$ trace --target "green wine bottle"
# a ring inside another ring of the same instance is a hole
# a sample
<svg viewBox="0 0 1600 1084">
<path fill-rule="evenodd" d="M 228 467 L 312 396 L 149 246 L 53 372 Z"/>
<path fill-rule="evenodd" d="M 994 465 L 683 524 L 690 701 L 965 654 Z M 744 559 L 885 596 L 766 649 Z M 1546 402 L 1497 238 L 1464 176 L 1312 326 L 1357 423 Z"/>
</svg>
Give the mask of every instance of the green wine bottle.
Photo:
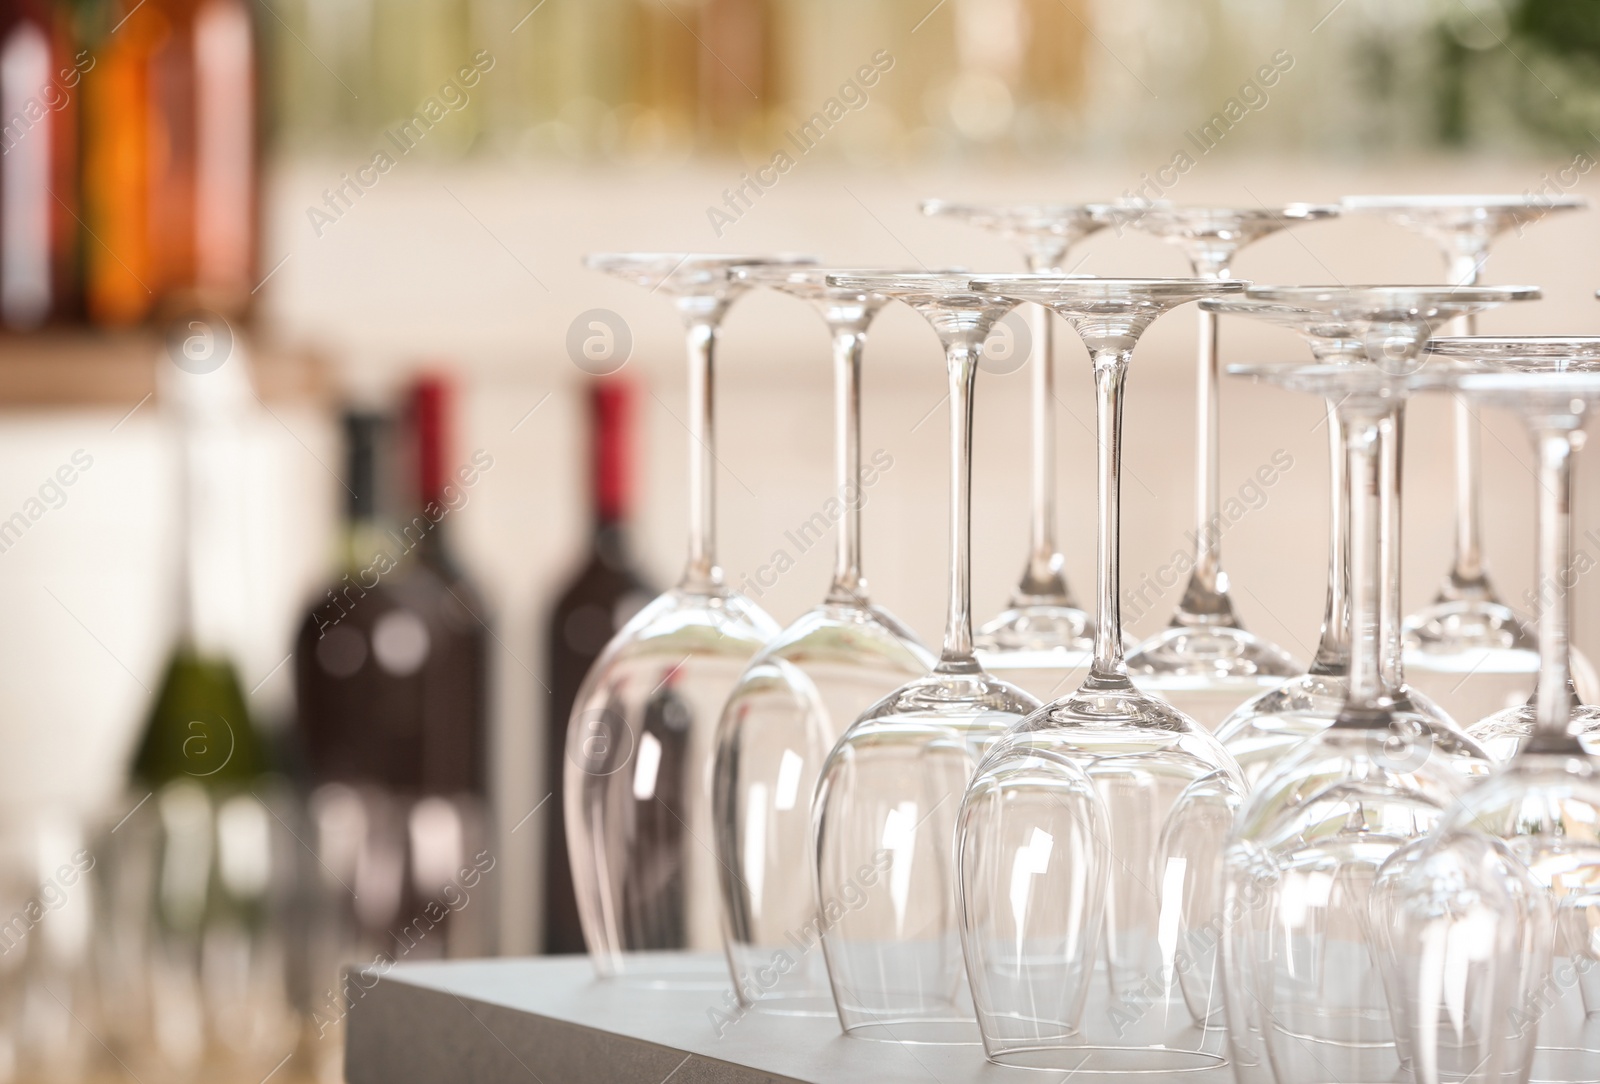
<svg viewBox="0 0 1600 1084">
<path fill-rule="evenodd" d="M 133 776 L 153 790 L 172 780 L 189 777 L 209 787 L 241 787 L 268 768 L 266 751 L 251 718 L 233 662 L 224 656 L 203 654 L 190 644 L 180 643 L 172 654 L 158 690 L 133 765 Z"/>
</svg>

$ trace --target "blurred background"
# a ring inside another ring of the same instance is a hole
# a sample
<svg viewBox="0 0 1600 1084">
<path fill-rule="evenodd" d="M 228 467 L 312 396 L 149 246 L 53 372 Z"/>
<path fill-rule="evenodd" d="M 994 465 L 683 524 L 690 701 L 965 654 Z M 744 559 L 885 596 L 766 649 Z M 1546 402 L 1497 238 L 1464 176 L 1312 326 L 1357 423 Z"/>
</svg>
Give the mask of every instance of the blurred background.
<svg viewBox="0 0 1600 1084">
<path fill-rule="evenodd" d="M 1373 191 L 1600 195 L 1600 12 L 1582 0 L 211 0 L 0 1 L 0 883 L 0 1080 L 340 1080 L 340 1021 L 361 990 L 337 970 L 452 955 L 581 950 L 554 839 L 564 702 L 618 620 L 675 577 L 683 557 L 685 405 L 681 327 L 666 300 L 580 268 L 587 251 L 806 251 L 843 266 L 1021 268 L 1009 242 L 917 213 L 922 198 L 1065 201 L 1140 197 L 1249 206 Z M 727 317 L 719 374 L 720 556 L 734 584 L 763 565 L 832 493 L 829 339 L 808 306 L 754 292 Z M 864 454 L 889 458 L 865 505 L 866 566 L 876 598 L 933 643 L 942 622 L 946 527 L 944 373 L 935 337 L 918 315 L 890 306 L 866 349 Z M 1223 547 L 1244 621 L 1306 658 L 1318 632 L 1325 570 L 1326 435 L 1311 399 L 1230 383 L 1223 397 L 1223 494 L 1284 451 L 1293 466 L 1226 531 Z M 1122 580 L 1131 592 L 1191 545 L 1194 315 L 1186 309 L 1160 321 L 1140 345 L 1128 397 Z M 1027 552 L 1027 376 L 998 367 L 978 382 L 973 581 L 979 620 L 1001 609 Z M 1484 316 L 1485 332 L 1600 333 L 1595 211 L 1525 224 L 1499 241 L 1484 281 L 1542 285 L 1546 300 Z M 1432 244 L 1373 216 L 1278 233 L 1239 256 L 1234 274 L 1261 282 L 1438 282 L 1444 271 Z M 1405 564 L 1408 609 L 1431 596 L 1447 563 L 1451 524 L 1449 411 L 1424 400 L 1409 426 Z M 1526 610 L 1534 556 L 1531 457 L 1516 421 L 1489 413 L 1484 445 L 1489 563 L 1503 595 Z M 1082 347 L 1058 336 L 1061 504 L 1069 574 L 1081 597 L 1092 584 L 1093 417 Z M 1177 249 L 1108 229 L 1084 244 L 1079 272 L 1185 275 Z M 817 601 L 829 579 L 826 546 L 802 553 L 759 600 L 782 623 Z M 1304 350 L 1290 333 L 1228 321 L 1225 361 L 1282 360 Z M 1578 553 L 1599 556 L 1600 468 L 1579 467 Z M 597 308 L 618 319 L 629 348 L 599 367 L 578 348 Z M 1146 592 L 1125 614 L 1136 638 L 1160 628 L 1176 595 Z M 1594 655 L 1596 588 L 1580 579 L 1575 640 Z"/>
</svg>

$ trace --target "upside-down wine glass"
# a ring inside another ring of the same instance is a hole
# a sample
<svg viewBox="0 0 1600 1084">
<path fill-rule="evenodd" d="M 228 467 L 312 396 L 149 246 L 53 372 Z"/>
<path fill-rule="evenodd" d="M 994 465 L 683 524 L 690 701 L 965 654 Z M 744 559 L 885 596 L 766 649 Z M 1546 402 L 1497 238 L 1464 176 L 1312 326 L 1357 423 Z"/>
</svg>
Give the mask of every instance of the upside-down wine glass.
<svg viewBox="0 0 1600 1084">
<path fill-rule="evenodd" d="M 827 286 L 828 269 L 761 266 L 735 269 L 732 274 L 747 285 L 771 288 L 812 303 L 827 322 L 833 343 L 835 499 L 839 506 L 833 579 L 822 602 L 792 623 L 752 659 L 724 707 L 717 735 L 712 787 L 715 842 L 721 877 L 725 948 L 739 1005 L 791 1015 L 831 1015 L 834 1010 L 817 941 L 819 930 L 810 857 L 813 795 L 823 762 L 846 727 L 875 702 L 932 667 L 932 656 L 896 618 L 870 602 L 861 568 L 861 512 L 864 501 L 860 438 L 861 365 L 869 324 L 888 299 L 879 293 Z"/>
<path fill-rule="evenodd" d="M 1170 700 L 1181 710 L 1212 730 L 1242 701 L 1305 670 L 1288 652 L 1242 627 L 1234 612 L 1229 593 L 1229 579 L 1221 567 L 1219 367 L 1219 331 L 1217 314 L 1201 310 L 1199 320 L 1196 451 L 1197 523 L 1191 538 L 1195 552 L 1189 581 L 1168 627 L 1138 645 L 1126 660 L 1129 673 L 1142 686 Z M 1240 248 L 1291 225 L 1338 215 L 1337 206 L 1300 204 L 1242 209 L 1176 206 L 1159 203 L 1140 207 L 1120 218 L 1138 229 L 1181 247 L 1199 278 L 1229 280 L 1231 260 Z"/>
<path fill-rule="evenodd" d="M 1480 425 L 1463 401 L 1457 400 L 1454 408 L 1456 517 L 1452 564 L 1433 602 L 1405 619 L 1406 664 L 1417 686 L 1463 723 L 1520 703 L 1530 695 L 1538 667 L 1537 645 L 1524 618 L 1500 600 L 1489 578 L 1482 547 L 1481 512 Z M 1477 285 L 1492 242 L 1510 229 L 1520 231 L 1551 213 L 1583 209 L 1588 201 L 1578 196 L 1468 195 L 1350 196 L 1341 201 L 1346 211 L 1382 214 L 1434 242 L 1446 260 L 1450 285 Z M 1475 319 L 1469 314 L 1458 319 L 1451 328 L 1456 335 L 1475 335 Z M 1600 695 L 1600 690 L 1585 689 L 1586 696 Z"/>
<path fill-rule="evenodd" d="M 1600 372 L 1600 336 L 1463 336 L 1431 338 L 1427 348 L 1429 355 L 1504 371 L 1556 373 L 1567 372 Z M 1504 708 L 1480 720 L 1463 720 L 1469 732 L 1497 762 L 1508 762 L 1535 730 L 1537 689 L 1524 704 Z M 1573 726 L 1579 738 L 1591 752 L 1600 752 L 1600 709 L 1584 701 L 1579 693 L 1600 687 L 1591 664 L 1569 643 L 1568 673 L 1573 701 Z M 1540 575 L 1527 599 L 1535 613 L 1541 609 L 1554 582 Z"/>
<path fill-rule="evenodd" d="M 587 266 L 671 296 L 686 327 L 688 352 L 689 552 L 683 578 L 623 625 L 598 657 L 579 689 L 568 724 L 564 814 L 575 890 L 589 953 L 598 974 L 655 986 L 717 988 L 727 973 L 713 958 L 684 958 L 667 950 L 719 948 L 718 880 L 712 837 L 709 772 L 718 713 L 747 660 L 780 630 L 752 600 L 727 586 L 714 553 L 713 360 L 721 318 L 747 284 L 728 278 L 732 266 L 809 263 L 809 259 L 689 254 L 605 254 L 588 257 Z"/>
<path fill-rule="evenodd" d="M 1540 292 L 1534 287 L 1442 287 L 1410 286 L 1298 287 L 1253 286 L 1246 292 L 1249 299 L 1319 311 L 1333 326 L 1355 331 L 1360 339 L 1362 364 L 1374 365 L 1392 374 L 1408 374 L 1425 364 L 1420 347 L 1437 328 L 1467 312 L 1474 312 L 1515 301 L 1538 299 Z M 1383 646 L 1383 685 L 1396 717 L 1414 716 L 1456 730 L 1459 722 L 1406 680 L 1403 640 L 1401 496 L 1406 396 L 1397 401 L 1393 425 L 1380 436 L 1383 477 L 1382 493 L 1380 635 Z M 1335 715 L 1309 713 L 1294 720 L 1299 728 L 1317 729 L 1332 722 Z"/>
<path fill-rule="evenodd" d="M 973 288 L 1019 301 L 1047 304 L 1078 331 L 1091 356 L 1097 399 L 1098 533 L 1097 618 L 1094 660 L 1081 687 L 1029 716 L 994 747 L 978 769 L 962 806 L 958 839 L 963 939 L 971 985 L 988 1058 L 1000 1064 L 1071 1073 L 1178 1073 L 1223 1067 L 1220 1032 L 1207 1029 L 1175 996 L 1190 919 L 1217 911 L 1216 885 L 1221 846 L 1244 788 L 1237 767 L 1215 737 L 1168 702 L 1138 689 L 1124 665 L 1119 613 L 1120 473 L 1124 384 L 1136 341 L 1153 320 L 1177 304 L 1241 291 L 1243 283 L 1202 279 L 1100 279 L 1059 276 L 987 276 L 973 280 Z M 1168 812 L 1181 802 L 1189 814 L 1183 824 L 1169 831 Z"/>
<path fill-rule="evenodd" d="M 844 1034 L 860 1038 L 917 1043 L 977 1042 L 959 942 L 952 842 L 957 809 L 976 762 L 1005 729 L 1039 706 L 1034 697 L 986 673 L 974 656 L 970 608 L 970 517 L 973 398 L 981 346 L 995 323 L 1013 304 L 972 290 L 965 274 L 830 275 L 830 287 L 863 290 L 904 301 L 928 320 L 944 345 L 950 402 L 950 557 L 947 623 L 940 658 L 930 674 L 907 683 L 869 709 L 847 730 L 826 760 L 814 802 L 817 911 L 823 916 L 822 945 L 835 1004 Z"/>
<path fill-rule="evenodd" d="M 1499 1084 L 1532 1080 L 1591 1084 L 1600 1074 L 1600 884 L 1600 764 L 1580 743 L 1574 728 L 1587 723 L 1574 710 L 1567 664 L 1570 605 L 1572 458 L 1582 442 L 1583 415 L 1600 397 L 1600 374 L 1502 372 L 1455 376 L 1454 391 L 1475 403 L 1510 407 L 1525 418 L 1538 460 L 1538 572 L 1543 584 L 1538 629 L 1541 652 L 1535 730 L 1507 767 L 1470 791 L 1429 837 L 1392 857 L 1382 870 L 1373 915 L 1404 1058 L 1419 1084 Z"/>
<path fill-rule="evenodd" d="M 1238 1084 L 1343 1084 L 1393 1080 L 1400 1067 L 1379 969 L 1372 957 L 1368 910 L 1378 869 L 1387 857 L 1431 829 L 1469 785 L 1469 770 L 1487 771 L 1488 759 L 1465 735 L 1420 715 L 1400 715 L 1385 683 L 1383 609 L 1386 442 L 1392 441 L 1397 409 L 1416 378 L 1377 365 L 1245 366 L 1229 370 L 1335 401 L 1345 429 L 1347 472 L 1351 488 L 1351 655 L 1348 699 L 1331 726 L 1303 740 L 1261 777 L 1237 819 L 1225 853 L 1224 902 L 1217 919 L 1222 934 L 1225 1020 Z M 1426 335 L 1401 334 L 1376 339 L 1369 335 L 1369 356 L 1393 361 L 1419 350 Z"/>
<path fill-rule="evenodd" d="M 1313 662 L 1305 674 L 1255 696 L 1231 712 L 1217 730 L 1218 737 L 1238 761 L 1251 787 L 1288 749 L 1333 723 L 1349 694 L 1349 486 L 1345 474 L 1345 433 L 1333 400 L 1326 404 L 1330 442 L 1329 579 L 1320 640 Z M 1392 299 L 1379 296 L 1364 306 L 1350 297 L 1331 311 L 1250 297 L 1201 302 L 1202 309 L 1247 316 L 1298 331 L 1318 364 L 1368 364 L 1365 342 L 1373 320 Z M 1393 671 L 1400 650 L 1398 601 L 1381 606 L 1386 674 Z M 1384 599 L 1398 599 L 1398 541 L 1385 521 Z M 1456 724 L 1426 698 L 1393 690 L 1396 712 L 1416 711 L 1450 727 Z M 1386 459 L 1385 485 L 1398 487 L 1398 451 Z M 1423 312 L 1431 329 L 1439 315 Z"/>
<path fill-rule="evenodd" d="M 1025 305 L 1031 340 L 1031 499 L 1028 560 L 1006 610 L 976 629 L 976 654 L 986 670 L 1011 682 L 1045 701 L 1075 685 L 1092 656 L 1094 625 L 1092 616 L 1079 606 L 1067 584 L 1057 533 L 1056 457 L 1053 327 L 1047 307 Z M 924 214 L 955 219 L 1001 234 L 1022 248 L 1030 273 L 1064 274 L 1071 247 L 1108 224 L 1109 207 L 1098 204 L 969 204 L 930 199 L 922 204 Z"/>
</svg>

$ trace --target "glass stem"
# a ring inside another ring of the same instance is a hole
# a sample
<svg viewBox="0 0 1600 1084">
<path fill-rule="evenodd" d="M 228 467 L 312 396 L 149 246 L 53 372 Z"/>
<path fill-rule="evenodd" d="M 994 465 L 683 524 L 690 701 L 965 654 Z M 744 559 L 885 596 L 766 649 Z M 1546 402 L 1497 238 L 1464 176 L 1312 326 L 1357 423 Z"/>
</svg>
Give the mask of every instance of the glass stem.
<svg viewBox="0 0 1600 1084">
<path fill-rule="evenodd" d="M 828 597 L 830 603 L 846 605 L 865 605 L 867 584 L 861 574 L 860 531 L 862 495 L 860 491 L 860 397 L 861 363 L 866 338 L 863 330 L 855 326 L 835 326 L 833 337 L 835 408 L 835 457 L 837 496 L 845 505 L 838 525 L 835 569 Z"/>
<path fill-rule="evenodd" d="M 1570 515 L 1572 479 L 1571 460 L 1574 449 L 1571 429 L 1546 424 L 1536 428 L 1534 435 L 1540 461 L 1538 582 L 1542 588 L 1538 595 L 1544 600 L 1538 618 L 1541 665 L 1537 691 L 1536 734 L 1541 744 L 1567 744 L 1570 714 L 1569 663 L 1571 526 Z"/>
<path fill-rule="evenodd" d="M 1123 392 L 1132 349 L 1099 348 L 1091 351 L 1096 392 L 1097 460 L 1097 497 L 1098 501 L 1096 598 L 1097 606 L 1093 664 L 1089 680 L 1127 685 L 1120 624 L 1120 470 Z"/>
<path fill-rule="evenodd" d="M 1494 596 L 1488 583 L 1482 550 L 1480 502 L 1481 477 L 1480 454 L 1480 423 L 1464 398 L 1458 395 L 1454 397 L 1455 492 L 1456 512 L 1453 561 L 1448 579 L 1440 594 L 1441 600 L 1488 599 Z M 1450 260 L 1449 279 L 1453 285 L 1476 285 L 1486 252 L 1480 242 L 1465 238 Z M 1467 314 L 1450 322 L 1448 334 L 1474 336 L 1477 332 L 1476 314 Z"/>
<path fill-rule="evenodd" d="M 1384 449 L 1386 430 L 1392 430 L 1393 414 L 1388 409 L 1350 403 L 1347 399 L 1340 409 L 1346 416 L 1345 455 L 1351 490 L 1351 657 L 1349 673 L 1350 695 L 1340 719 L 1379 709 L 1384 694 L 1382 614 L 1385 510 Z"/>
<path fill-rule="evenodd" d="M 1199 313 L 1197 408 L 1196 512 L 1198 521 L 1194 534 L 1195 554 L 1194 569 L 1171 625 L 1214 625 L 1238 628 L 1226 591 L 1226 581 L 1220 567 L 1219 472 L 1219 326 L 1218 315 L 1201 309 Z M 1219 273 L 1208 277 L 1225 277 Z"/>
<path fill-rule="evenodd" d="M 1075 606 L 1063 574 L 1064 559 L 1059 549 L 1056 531 L 1056 501 L 1053 342 L 1052 312 L 1043 305 L 1026 305 L 1032 341 L 1031 372 L 1032 418 L 1032 477 L 1029 563 L 1013 597 L 1013 605 L 1046 602 L 1063 606 Z"/>
<path fill-rule="evenodd" d="M 714 433 L 713 369 L 717 326 L 712 322 L 697 320 L 689 324 L 687 334 L 688 361 L 689 489 L 689 545 L 683 587 L 702 590 L 718 586 L 723 578 L 715 560 Z"/>
<path fill-rule="evenodd" d="M 1402 542 L 1402 502 L 1405 407 L 1401 405 L 1393 409 L 1388 424 L 1380 436 L 1382 522 L 1381 563 L 1380 632 L 1382 655 L 1381 681 L 1387 692 L 1394 695 L 1404 683 L 1403 657 Z"/>
<path fill-rule="evenodd" d="M 946 351 L 950 409 L 950 551 L 948 612 L 941 657 L 937 669 L 946 673 L 972 672 L 978 668 L 973 655 L 973 636 L 970 605 L 970 564 L 973 403 L 980 344 L 958 341 L 947 344 Z"/>
<path fill-rule="evenodd" d="M 1345 426 L 1334 403 L 1329 400 L 1327 409 L 1330 449 L 1329 564 L 1325 612 L 1317 652 L 1310 669 L 1311 674 L 1340 675 L 1347 673 L 1349 665 L 1348 598 L 1349 569 L 1350 499 L 1345 460 Z"/>
</svg>

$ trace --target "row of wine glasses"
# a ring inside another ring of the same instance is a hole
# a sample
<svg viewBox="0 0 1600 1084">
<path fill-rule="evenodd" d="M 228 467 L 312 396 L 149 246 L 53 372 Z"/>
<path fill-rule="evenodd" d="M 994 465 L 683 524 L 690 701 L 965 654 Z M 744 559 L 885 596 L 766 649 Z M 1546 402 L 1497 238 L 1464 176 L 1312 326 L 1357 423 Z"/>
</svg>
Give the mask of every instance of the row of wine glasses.
<svg viewBox="0 0 1600 1084">
<path fill-rule="evenodd" d="M 1447 816 L 1493 762 L 1529 743 L 1539 708 L 1518 705 L 1464 731 L 1405 672 L 1528 674 L 1514 655 L 1540 640 L 1489 591 L 1473 529 L 1457 532 L 1479 579 L 1442 603 L 1453 616 L 1405 620 L 1398 601 L 1404 400 L 1426 390 L 1473 402 L 1520 405 L 1600 356 L 1600 340 L 1437 338 L 1435 333 L 1488 307 L 1537 299 L 1534 287 L 1250 287 L 1228 275 L 1237 248 L 1291 223 L 1335 216 L 1341 207 L 1296 204 L 1269 210 L 1054 204 L 987 208 L 931 202 L 923 210 L 994 229 L 1021 243 L 1029 274 L 821 268 L 806 258 L 655 254 L 593 257 L 590 265 L 674 298 L 687 327 L 690 365 L 690 557 L 683 580 L 624 627 L 587 676 L 569 726 L 566 821 L 586 934 L 599 974 L 666 989 L 733 985 L 742 1005 L 781 1014 L 837 1014 L 847 1035 L 905 1042 L 978 1042 L 1002 1065 L 1107 1073 L 1235 1069 L 1268 1080 L 1367 1080 L 1429 1064 L 1421 1048 L 1449 1033 L 1451 1067 L 1494 1039 L 1491 1015 L 1462 1030 L 1461 981 L 1480 958 L 1418 953 L 1417 941 L 1377 929 L 1380 905 L 1421 924 L 1414 855 L 1443 820 L 1482 847 L 1475 821 Z M 760 286 L 811 302 L 833 338 L 836 481 L 844 500 L 833 579 L 822 603 L 783 630 L 724 582 L 713 551 L 711 384 L 718 324 L 734 297 Z M 1218 316 L 1256 317 L 1299 331 L 1314 362 L 1234 369 L 1326 400 L 1332 452 L 1328 597 L 1316 657 L 1309 668 L 1238 625 L 1217 549 Z M 859 545 L 860 371 L 868 325 L 890 300 L 921 312 L 944 345 L 950 407 L 950 559 L 947 627 L 937 656 L 868 598 Z M 1130 652 L 1121 633 L 1118 578 L 1122 401 L 1135 343 L 1171 307 L 1200 299 L 1198 517 L 1192 579 L 1169 629 Z M 969 592 L 973 398 L 983 345 L 997 321 L 1020 304 L 1033 319 L 1033 494 L 1028 563 L 1008 611 L 974 632 Z M 1071 325 L 1089 350 L 1096 393 L 1098 552 L 1094 614 L 1079 610 L 1066 586 L 1055 533 L 1049 312 Z M 1111 221 L 1128 222 L 1183 246 L 1197 273 L 1192 279 L 1104 279 L 1066 271 L 1070 245 Z M 1381 209 L 1408 223 L 1443 206 L 1481 248 L 1509 219 L 1507 198 L 1418 199 L 1414 217 L 1392 202 L 1347 200 L 1344 209 Z M 1495 886 L 1521 902 L 1520 946 L 1549 928 L 1517 856 L 1498 852 Z M 1547 980 L 1525 959 L 1492 973 L 1495 988 Z M 1561 633 L 1560 713 L 1578 713 Z M 1475 518 L 1476 467 L 1465 464 L 1460 516 Z M 1428 936 L 1472 939 L 1440 918 Z M 1583 387 L 1572 385 L 1566 418 L 1579 418 Z M 722 945 L 727 962 L 678 951 Z"/>
</svg>

